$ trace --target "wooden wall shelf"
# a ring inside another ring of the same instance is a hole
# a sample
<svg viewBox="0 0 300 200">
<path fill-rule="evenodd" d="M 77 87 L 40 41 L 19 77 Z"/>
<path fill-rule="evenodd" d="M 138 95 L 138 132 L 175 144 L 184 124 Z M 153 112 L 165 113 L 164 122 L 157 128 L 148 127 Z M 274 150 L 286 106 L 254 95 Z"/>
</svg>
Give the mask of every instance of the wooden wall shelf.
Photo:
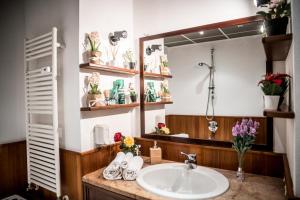
<svg viewBox="0 0 300 200">
<path fill-rule="evenodd" d="M 264 47 L 266 55 L 268 61 L 285 61 L 288 55 L 289 51 L 292 41 L 292 34 L 289 34 L 285 35 L 280 35 L 265 37 L 262 40 Z"/>
<path fill-rule="evenodd" d="M 159 79 L 172 78 L 172 75 L 164 75 L 156 73 L 144 72 L 144 77 L 149 79 L 150 78 Z"/>
<path fill-rule="evenodd" d="M 133 75 L 139 74 L 139 71 L 135 70 L 127 69 L 119 67 L 103 65 L 94 64 L 90 63 L 83 63 L 85 64 L 80 64 L 80 69 L 95 71 L 105 71 L 109 72 L 122 74 Z"/>
<path fill-rule="evenodd" d="M 173 104 L 173 102 L 171 101 L 162 101 L 160 102 L 145 102 L 145 106 L 154 105 L 160 105 L 169 104 Z"/>
<path fill-rule="evenodd" d="M 141 104 L 137 103 L 132 103 L 130 104 L 118 104 L 105 106 L 91 107 L 83 107 L 79 110 L 84 111 L 90 111 L 105 110 L 113 109 L 126 108 L 132 108 L 137 107 Z"/>
<path fill-rule="evenodd" d="M 295 118 L 295 115 L 294 111 L 289 110 L 289 108 L 285 105 L 283 105 L 281 109 L 279 111 L 277 110 L 264 110 L 263 114 L 265 114 L 263 115 L 267 117 L 282 118 Z"/>
</svg>

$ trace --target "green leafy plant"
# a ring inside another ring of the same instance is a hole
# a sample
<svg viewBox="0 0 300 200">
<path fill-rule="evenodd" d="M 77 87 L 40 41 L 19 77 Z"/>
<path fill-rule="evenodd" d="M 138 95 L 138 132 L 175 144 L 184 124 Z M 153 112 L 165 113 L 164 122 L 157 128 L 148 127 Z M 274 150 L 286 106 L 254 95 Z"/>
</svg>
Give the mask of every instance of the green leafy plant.
<svg viewBox="0 0 300 200">
<path fill-rule="evenodd" d="M 264 74 L 264 79 L 259 82 L 259 84 L 261 88 L 265 95 L 274 95 L 283 96 L 287 90 L 287 89 L 289 85 L 289 81 L 291 77 L 287 74 L 266 74 L 265 76 Z"/>
<path fill-rule="evenodd" d="M 90 34 L 86 34 L 86 38 L 90 47 L 90 51 L 99 51 L 100 43 L 101 45 L 98 32 L 91 32 Z"/>
<path fill-rule="evenodd" d="M 91 89 L 90 90 L 88 93 L 91 94 L 101 94 L 101 92 L 99 88 L 100 76 L 100 74 L 96 72 L 94 72 L 90 78 L 89 76 L 88 82 L 89 80 L 89 85 Z"/>
<path fill-rule="evenodd" d="M 257 14 L 262 16 L 266 19 L 264 20 L 270 20 L 278 18 L 289 17 L 291 16 L 291 7 L 290 3 L 287 2 L 287 0 L 268 0 L 266 3 L 261 5 L 261 7 L 267 7 L 268 9 L 268 11 L 261 11 L 257 12 Z"/>
<path fill-rule="evenodd" d="M 123 54 L 123 59 L 126 61 L 124 62 L 131 63 L 129 62 L 134 62 L 134 58 L 133 53 L 130 49 L 128 50 Z"/>
</svg>

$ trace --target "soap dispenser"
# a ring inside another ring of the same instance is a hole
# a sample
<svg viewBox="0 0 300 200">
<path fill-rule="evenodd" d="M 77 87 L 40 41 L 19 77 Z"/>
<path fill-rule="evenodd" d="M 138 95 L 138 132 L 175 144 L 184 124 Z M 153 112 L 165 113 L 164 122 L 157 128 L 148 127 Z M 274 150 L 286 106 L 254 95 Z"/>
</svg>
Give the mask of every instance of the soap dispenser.
<svg viewBox="0 0 300 200">
<path fill-rule="evenodd" d="M 157 164 L 161 163 L 162 159 L 162 153 L 161 148 L 157 146 L 157 141 L 154 141 L 154 145 L 151 149 L 150 147 L 150 163 L 153 164 Z"/>
</svg>

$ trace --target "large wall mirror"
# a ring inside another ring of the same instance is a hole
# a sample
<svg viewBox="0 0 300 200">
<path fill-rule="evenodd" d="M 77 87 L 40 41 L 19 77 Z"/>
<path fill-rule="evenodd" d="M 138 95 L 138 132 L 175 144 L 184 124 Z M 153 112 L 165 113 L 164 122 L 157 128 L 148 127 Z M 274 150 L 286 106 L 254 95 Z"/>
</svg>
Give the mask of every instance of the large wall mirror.
<svg viewBox="0 0 300 200">
<path fill-rule="evenodd" d="M 141 102 L 145 102 L 141 107 L 141 125 L 142 137 L 153 138 L 190 143 L 195 143 L 231 147 L 232 135 L 232 128 L 236 121 L 246 118 L 252 118 L 260 123 L 259 133 L 256 138 L 255 149 L 272 149 L 272 120 L 263 116 L 263 105 L 262 94 L 257 84 L 260 79 L 266 72 L 266 58 L 262 42 L 263 31 L 263 21 L 256 16 L 181 30 L 140 38 L 141 90 Z M 168 129 L 162 128 L 164 125 Z"/>
</svg>

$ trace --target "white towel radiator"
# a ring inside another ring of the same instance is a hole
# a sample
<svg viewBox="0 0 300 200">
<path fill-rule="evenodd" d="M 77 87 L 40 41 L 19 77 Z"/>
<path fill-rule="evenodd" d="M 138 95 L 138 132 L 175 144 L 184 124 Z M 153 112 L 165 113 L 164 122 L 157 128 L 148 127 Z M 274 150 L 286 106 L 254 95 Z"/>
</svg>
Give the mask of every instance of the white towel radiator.
<svg viewBox="0 0 300 200">
<path fill-rule="evenodd" d="M 37 187 L 41 187 L 56 193 L 57 197 L 61 196 L 60 172 L 59 151 L 58 117 L 57 92 L 57 48 L 61 46 L 57 41 L 57 29 L 54 27 L 51 32 L 42 35 L 25 41 L 25 93 L 26 125 L 27 157 L 28 180 L 29 188 L 34 184 Z"/>
</svg>

